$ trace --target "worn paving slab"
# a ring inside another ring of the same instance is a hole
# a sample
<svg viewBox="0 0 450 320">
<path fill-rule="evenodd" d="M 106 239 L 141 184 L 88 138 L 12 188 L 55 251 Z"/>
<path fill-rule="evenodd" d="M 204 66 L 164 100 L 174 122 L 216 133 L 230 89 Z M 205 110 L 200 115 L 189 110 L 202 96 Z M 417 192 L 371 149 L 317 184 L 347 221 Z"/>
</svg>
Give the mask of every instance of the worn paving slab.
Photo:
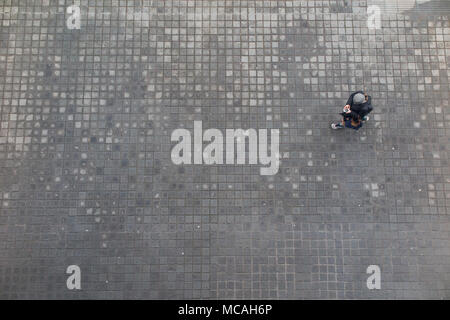
<svg viewBox="0 0 450 320">
<path fill-rule="evenodd" d="M 236 1 L 0 0 L 0 298 L 5 299 L 217 299 L 228 298 L 319 299 L 450 299 L 450 129 L 449 84 L 450 43 L 449 12 L 443 2 L 416 3 L 413 7 L 397 2 L 396 9 L 386 8 L 384 1 Z M 260 165 L 174 165 L 171 160 L 171 132 L 178 128 L 192 129 L 194 120 L 201 120 L 204 128 L 280 129 L 280 171 L 274 176 L 260 176 Z M 370 93 L 375 108 L 370 120 L 359 132 L 333 132 L 329 128 L 351 92 L 363 89 Z M 66 269 L 70 264 L 81 267 L 81 290 L 66 289 Z M 66 8 L 74 3 L 80 5 L 81 29 L 68 29 Z M 381 289 L 368 290 L 366 268 L 377 264 L 381 270 Z M 367 28 L 367 6 L 381 6 L 381 29 Z"/>
</svg>

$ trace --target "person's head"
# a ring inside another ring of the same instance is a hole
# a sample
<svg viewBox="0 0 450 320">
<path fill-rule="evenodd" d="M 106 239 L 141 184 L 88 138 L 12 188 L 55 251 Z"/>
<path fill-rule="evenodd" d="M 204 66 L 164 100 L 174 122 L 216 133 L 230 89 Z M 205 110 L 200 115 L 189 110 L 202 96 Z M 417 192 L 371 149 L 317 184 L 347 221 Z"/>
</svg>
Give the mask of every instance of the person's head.
<svg viewBox="0 0 450 320">
<path fill-rule="evenodd" d="M 351 120 L 353 125 L 358 125 L 360 123 L 360 119 L 359 115 L 358 115 L 354 113 L 352 113 L 351 116 Z"/>
<path fill-rule="evenodd" d="M 353 102 L 356 106 L 357 105 L 364 103 L 366 101 L 366 97 L 365 95 L 361 93 L 358 93 L 353 96 Z"/>
</svg>

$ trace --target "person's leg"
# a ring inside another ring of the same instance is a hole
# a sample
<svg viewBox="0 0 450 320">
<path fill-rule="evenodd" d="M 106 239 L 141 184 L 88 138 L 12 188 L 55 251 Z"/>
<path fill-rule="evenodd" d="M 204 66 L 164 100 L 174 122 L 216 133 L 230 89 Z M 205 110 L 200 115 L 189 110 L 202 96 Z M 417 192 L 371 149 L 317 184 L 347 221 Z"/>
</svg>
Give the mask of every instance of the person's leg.
<svg viewBox="0 0 450 320">
<path fill-rule="evenodd" d="M 333 123 L 331 124 L 331 128 L 335 130 L 337 129 L 341 129 L 345 128 L 344 124 L 344 120 L 342 118 L 341 122 Z"/>
</svg>

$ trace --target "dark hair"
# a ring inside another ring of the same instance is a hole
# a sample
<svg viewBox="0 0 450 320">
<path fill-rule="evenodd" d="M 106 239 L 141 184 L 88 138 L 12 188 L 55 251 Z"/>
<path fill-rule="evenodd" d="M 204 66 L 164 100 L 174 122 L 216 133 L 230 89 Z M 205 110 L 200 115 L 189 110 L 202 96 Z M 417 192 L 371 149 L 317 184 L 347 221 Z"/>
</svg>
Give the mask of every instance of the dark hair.
<svg viewBox="0 0 450 320">
<path fill-rule="evenodd" d="M 355 122 L 359 122 L 360 120 L 360 116 L 357 114 L 353 112 L 350 114 L 352 120 Z"/>
<path fill-rule="evenodd" d="M 353 120 L 355 122 L 359 122 L 361 118 L 360 117 L 358 114 L 352 111 L 353 112 L 347 113 L 343 112 L 339 114 L 341 114 L 345 120 Z"/>
</svg>

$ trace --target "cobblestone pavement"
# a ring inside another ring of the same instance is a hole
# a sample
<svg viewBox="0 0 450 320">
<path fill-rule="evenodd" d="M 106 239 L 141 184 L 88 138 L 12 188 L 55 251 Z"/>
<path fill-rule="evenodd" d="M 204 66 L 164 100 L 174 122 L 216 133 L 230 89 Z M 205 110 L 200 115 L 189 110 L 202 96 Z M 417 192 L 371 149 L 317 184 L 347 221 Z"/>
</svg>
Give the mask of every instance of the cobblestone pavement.
<svg viewBox="0 0 450 320">
<path fill-rule="evenodd" d="M 384 1 L 238 1 L 0 0 L 0 299 L 75 299 L 86 298 L 189 299 L 193 298 L 356 299 L 450 298 L 450 149 L 449 68 L 450 58 L 449 1 L 420 1 L 411 5 L 403 1 L 385 11 Z M 259 165 L 174 165 L 171 160 L 171 133 L 178 128 L 192 129 L 194 120 L 202 120 L 204 128 L 280 129 L 280 170 L 275 176 L 260 176 Z M 362 130 L 331 131 L 328 125 L 337 118 L 350 92 L 363 89 L 373 96 L 374 113 Z M 382 6 L 381 29 L 367 29 L 367 6 L 374 4 Z M 381 289 L 369 290 L 366 285 L 368 265 L 378 265 L 381 270 Z M 67 290 L 68 265 L 81 267 L 81 290 Z M 69 29 L 67 8 L 71 4 L 80 5 L 81 29 Z"/>
</svg>

